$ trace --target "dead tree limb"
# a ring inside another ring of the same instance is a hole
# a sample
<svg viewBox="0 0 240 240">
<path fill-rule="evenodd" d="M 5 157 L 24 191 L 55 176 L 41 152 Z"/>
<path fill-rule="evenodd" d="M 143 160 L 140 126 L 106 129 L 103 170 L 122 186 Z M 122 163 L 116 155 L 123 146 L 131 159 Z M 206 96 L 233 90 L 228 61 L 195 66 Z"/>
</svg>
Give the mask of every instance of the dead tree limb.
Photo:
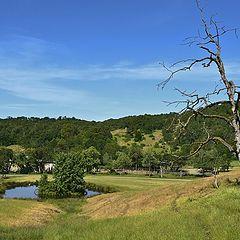
<svg viewBox="0 0 240 240">
<path fill-rule="evenodd" d="M 195 91 L 188 93 L 187 91 L 183 91 L 179 89 L 174 89 L 177 91 L 185 98 L 185 100 L 170 102 L 167 104 L 174 104 L 177 106 L 180 104 L 185 104 L 185 106 L 180 113 L 192 111 L 192 113 L 184 123 L 179 123 L 184 129 L 194 117 L 194 116 L 199 115 L 205 118 L 219 119 L 225 121 L 230 126 L 234 133 L 234 145 L 231 145 L 221 138 L 216 136 L 209 137 L 199 145 L 199 148 L 194 152 L 197 152 L 210 141 L 217 141 L 226 146 L 230 151 L 235 153 L 237 158 L 240 160 L 240 115 L 239 111 L 240 103 L 240 93 L 239 88 L 234 81 L 229 80 L 226 73 L 224 62 L 221 55 L 222 52 L 221 39 L 224 35 L 230 32 L 237 33 L 238 28 L 227 29 L 223 26 L 220 26 L 219 22 L 215 21 L 213 17 L 207 20 L 207 19 L 204 15 L 204 9 L 201 7 L 200 0 L 196 0 L 197 7 L 201 16 L 202 32 L 198 32 L 196 36 L 185 39 L 184 44 L 190 46 L 194 45 L 206 53 L 206 56 L 201 58 L 181 60 L 168 67 L 163 63 L 159 63 L 164 69 L 170 73 L 168 77 L 157 85 L 163 89 L 164 89 L 166 85 L 172 80 L 175 75 L 181 72 L 189 71 L 197 65 L 201 64 L 203 68 L 208 68 L 214 65 L 217 67 L 217 71 L 220 77 L 221 88 L 216 87 L 213 92 L 208 92 L 203 96 L 198 95 Z M 229 103 L 231 110 L 231 115 L 228 117 L 217 114 L 205 114 L 204 109 L 212 107 L 224 102 Z M 211 98 L 221 93 L 226 93 L 226 99 L 222 101 L 218 102 L 211 101 Z M 188 65 L 181 66 L 186 63 Z"/>
</svg>

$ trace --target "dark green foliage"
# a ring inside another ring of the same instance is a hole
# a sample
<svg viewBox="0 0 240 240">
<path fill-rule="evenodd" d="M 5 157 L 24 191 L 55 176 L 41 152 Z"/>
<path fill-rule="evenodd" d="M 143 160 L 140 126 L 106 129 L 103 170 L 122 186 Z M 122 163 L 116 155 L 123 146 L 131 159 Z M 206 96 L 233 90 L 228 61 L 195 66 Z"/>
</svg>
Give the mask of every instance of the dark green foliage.
<svg viewBox="0 0 240 240">
<path fill-rule="evenodd" d="M 109 131 L 121 128 L 128 128 L 128 134 L 130 138 L 134 137 L 134 131 L 136 141 L 140 141 L 142 137 L 140 133 L 150 133 L 157 129 L 163 129 L 172 117 L 175 114 L 162 114 L 160 115 L 153 115 L 131 116 L 119 119 L 111 119 L 103 122 L 99 122 L 78 120 L 74 118 L 59 117 L 58 119 L 48 118 L 32 118 L 20 117 L 16 118 L 0 119 L 0 146 L 20 145 L 26 148 L 35 148 L 42 149 L 51 155 L 58 152 L 81 151 L 92 146 L 94 146 L 100 153 L 107 152 L 111 155 L 112 158 L 116 158 L 116 152 L 121 150 L 112 137 L 111 132 Z M 140 132 L 136 131 L 139 129 Z"/>
<path fill-rule="evenodd" d="M 24 151 L 18 152 L 14 154 L 14 162 L 19 168 L 19 173 L 26 174 L 32 172 L 36 172 L 43 173 L 44 169 L 44 164 L 48 162 L 52 162 L 53 160 L 51 154 L 49 153 L 47 148 L 46 148 L 40 147 L 42 148 L 38 148 L 28 149 Z"/>
<path fill-rule="evenodd" d="M 121 151 L 122 148 L 118 145 L 116 141 L 110 141 L 112 142 L 108 142 L 104 147 L 103 152 L 108 154 L 109 158 L 114 159 L 118 158 L 117 157 L 117 152 Z"/>
<path fill-rule="evenodd" d="M 102 158 L 102 163 L 104 166 L 108 166 L 111 165 L 112 161 L 112 159 L 107 152 L 105 152 Z"/>
<path fill-rule="evenodd" d="M 13 158 L 13 151 L 7 148 L 3 147 L 1 147 L 0 150 L 0 174 L 4 174 L 9 173 L 11 167 L 11 163 Z"/>
<path fill-rule="evenodd" d="M 128 154 L 131 160 L 133 168 L 134 166 L 136 170 L 139 166 L 141 166 L 141 161 L 143 157 L 143 153 L 142 149 L 139 145 L 135 144 L 133 144 L 129 147 L 128 152 Z"/>
<path fill-rule="evenodd" d="M 18 144 L 26 148 L 44 148 L 44 151 L 49 153 L 60 152 L 67 152 L 70 150 L 74 150 L 78 151 L 92 146 L 96 147 L 101 152 L 106 143 L 112 141 L 112 136 L 108 127 L 102 127 L 99 123 L 68 118 L 60 118 L 56 119 L 46 118 L 41 119 L 39 118 L 29 118 L 22 117 L 18 118 L 0 119 L 0 145 L 5 146 Z"/>
<path fill-rule="evenodd" d="M 105 186 L 99 185 L 92 183 L 86 183 L 85 185 L 87 189 L 90 189 L 98 192 L 105 193 L 110 193 L 117 192 L 117 189 L 113 188 L 115 187 L 109 186 Z"/>
<path fill-rule="evenodd" d="M 139 129 L 135 131 L 134 134 L 134 140 L 135 142 L 139 142 L 143 140 L 143 137 L 142 133 L 140 129 Z"/>
<path fill-rule="evenodd" d="M 48 177 L 47 173 L 43 173 L 45 174 L 42 174 L 40 180 L 38 182 L 38 194 L 41 198 L 56 197 L 56 193 L 54 188 L 54 184 L 53 183 L 48 181 Z"/>
<path fill-rule="evenodd" d="M 127 128 L 128 134 L 132 135 L 133 132 L 139 129 L 144 133 L 149 134 L 153 132 L 155 130 L 162 129 L 167 125 L 169 125 L 169 121 L 177 114 L 175 113 L 168 113 L 170 114 L 151 115 L 147 114 L 138 116 L 130 116 L 118 119 L 111 119 L 107 120 L 102 123 L 103 124 L 110 127 L 111 129 L 112 130 L 122 128 Z"/>
<path fill-rule="evenodd" d="M 132 166 L 132 162 L 130 157 L 124 152 L 119 152 L 118 155 L 117 159 L 113 162 L 114 169 L 115 168 L 120 169 L 124 169 L 128 168 Z"/>
<path fill-rule="evenodd" d="M 90 172 L 94 169 L 97 169 L 100 164 L 100 153 L 92 146 L 87 149 L 82 151 L 82 152 L 79 156 L 79 160 L 84 168 L 86 172 Z"/>
<path fill-rule="evenodd" d="M 85 189 L 83 176 L 84 174 L 84 167 L 81 160 L 81 153 L 61 153 L 56 155 L 55 159 L 54 180 L 54 185 L 57 196 L 61 197 L 76 196 L 80 196 L 84 195 Z"/>
<path fill-rule="evenodd" d="M 233 159 L 233 155 L 229 153 L 229 152 L 226 148 L 219 144 L 211 143 L 208 146 L 200 150 L 192 159 L 192 163 L 194 167 L 202 169 L 202 173 L 204 176 L 204 173 L 208 171 L 213 172 L 213 171 L 217 172 L 222 171 L 226 171 L 229 169 L 231 160 Z"/>
<path fill-rule="evenodd" d="M 143 161 L 142 159 L 142 164 L 143 166 L 148 168 L 149 172 L 151 171 L 153 167 L 157 165 L 158 161 L 157 157 L 154 151 L 152 150 L 154 149 L 148 149 L 144 154 Z"/>
<path fill-rule="evenodd" d="M 36 169 L 37 169 L 36 163 L 34 158 L 29 154 L 27 154 L 23 152 L 19 153 L 14 155 L 16 156 L 14 157 L 15 161 L 14 161 L 17 165 L 19 168 L 19 173 L 23 174 L 27 174 L 34 171 Z"/>
</svg>

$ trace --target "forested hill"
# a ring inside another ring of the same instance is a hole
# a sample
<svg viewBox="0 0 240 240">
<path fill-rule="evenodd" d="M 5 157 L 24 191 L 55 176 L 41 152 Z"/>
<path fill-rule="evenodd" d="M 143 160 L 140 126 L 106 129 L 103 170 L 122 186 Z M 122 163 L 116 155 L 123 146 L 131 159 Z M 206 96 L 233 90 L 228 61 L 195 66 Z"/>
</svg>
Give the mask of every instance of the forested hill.
<svg viewBox="0 0 240 240">
<path fill-rule="evenodd" d="M 128 128 L 129 131 L 135 131 L 139 129 L 144 133 L 148 134 L 153 132 L 155 130 L 159 130 L 164 128 L 169 124 L 169 120 L 173 119 L 174 116 L 176 116 L 176 113 L 167 113 L 169 114 L 151 115 L 148 114 L 136 116 L 129 116 L 117 119 L 110 119 L 103 122 L 102 124 L 109 127 L 112 130 L 120 129 L 124 128 Z"/>
<path fill-rule="evenodd" d="M 60 117 L 56 119 L 52 118 L 37 118 L 33 117 L 29 118 L 24 117 L 0 119 L 0 146 L 19 145 L 30 148 L 36 148 L 40 147 L 54 150 L 55 151 L 67 151 L 71 149 L 78 150 L 84 149 L 93 146 L 101 151 L 107 143 L 111 143 L 113 141 L 113 137 L 110 131 L 123 128 L 127 128 L 129 132 L 133 132 L 139 130 L 143 133 L 150 133 L 155 130 L 162 129 L 166 126 L 173 117 L 174 113 L 169 114 L 151 115 L 130 116 L 118 119 L 111 119 L 101 122 L 80 120 L 75 118 Z"/>
<path fill-rule="evenodd" d="M 135 143 L 141 145 L 142 147 L 153 146 L 157 147 L 164 142 L 174 147 L 185 145 L 188 150 L 194 141 L 200 142 L 206 138 L 206 133 L 203 129 L 203 121 L 205 127 L 207 127 L 211 135 L 218 136 L 228 140 L 234 139 L 231 131 L 224 121 L 213 119 L 202 119 L 202 116 L 195 117 L 189 125 L 186 133 L 181 135 L 177 134 L 174 124 L 169 128 L 174 119 L 178 122 L 177 117 L 184 119 L 184 115 L 179 115 L 175 113 L 168 113 L 170 114 L 150 115 L 130 116 L 117 119 L 110 119 L 102 122 L 88 121 L 72 118 L 60 117 L 56 119 L 52 118 L 28 118 L 24 117 L 0 119 L 0 146 L 20 145 L 26 148 L 41 148 L 49 152 L 70 151 L 68 150 L 79 151 L 93 146 L 101 153 L 114 150 L 114 152 L 119 151 L 119 147 L 128 147 Z M 220 114 L 225 116 L 229 116 L 229 107 L 226 103 L 206 110 L 207 114 Z"/>
</svg>

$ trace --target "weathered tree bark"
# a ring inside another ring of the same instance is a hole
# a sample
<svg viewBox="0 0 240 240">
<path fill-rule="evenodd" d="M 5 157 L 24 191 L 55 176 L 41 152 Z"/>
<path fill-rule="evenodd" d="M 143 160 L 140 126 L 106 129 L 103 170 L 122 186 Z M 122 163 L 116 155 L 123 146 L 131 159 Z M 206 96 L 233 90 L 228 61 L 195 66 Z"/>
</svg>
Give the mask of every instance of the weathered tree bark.
<svg viewBox="0 0 240 240">
<path fill-rule="evenodd" d="M 218 51 L 214 60 L 218 68 L 219 73 L 221 77 L 221 79 L 225 86 L 227 93 L 229 101 L 231 105 L 232 119 L 233 117 L 232 122 L 231 126 L 232 126 L 234 130 L 235 140 L 235 150 L 236 156 L 240 161 L 240 122 L 239 107 L 240 93 L 236 91 L 236 87 L 234 82 L 227 79 L 223 61 L 222 60 L 220 55 L 221 51 L 221 47 L 220 47 L 219 43 L 216 43 Z M 237 93 L 237 98 L 235 101 L 235 96 Z"/>
</svg>

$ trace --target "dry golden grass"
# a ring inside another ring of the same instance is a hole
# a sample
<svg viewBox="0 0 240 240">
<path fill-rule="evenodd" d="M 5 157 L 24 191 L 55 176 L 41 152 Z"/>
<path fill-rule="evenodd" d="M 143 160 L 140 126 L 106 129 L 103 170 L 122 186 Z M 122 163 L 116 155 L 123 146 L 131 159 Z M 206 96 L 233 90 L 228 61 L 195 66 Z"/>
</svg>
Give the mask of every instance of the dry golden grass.
<svg viewBox="0 0 240 240">
<path fill-rule="evenodd" d="M 16 227 L 20 227 L 40 226 L 45 224 L 52 220 L 55 215 L 60 212 L 60 210 L 51 204 L 28 200 L 1 199 L 0 200 L 0 226 Z"/>
<path fill-rule="evenodd" d="M 19 145 L 11 145 L 7 147 L 7 148 L 12 150 L 13 152 L 18 153 L 24 152 L 26 149 L 23 147 Z"/>
<path fill-rule="evenodd" d="M 216 190 L 212 187 L 213 179 L 212 177 L 195 180 L 191 182 L 182 182 L 181 184 L 162 186 L 145 191 L 133 192 L 123 192 L 107 194 L 88 199 L 87 203 L 83 209 L 83 214 L 93 219 L 106 218 L 110 218 L 122 216 L 126 216 L 139 214 L 164 207 L 172 206 L 173 208 L 177 207 L 177 201 L 183 201 L 190 198 L 196 198 L 205 196 L 215 191 Z M 238 170 L 223 174 L 218 177 L 220 182 L 222 183 L 229 179 L 233 180 L 240 177 L 240 171 Z"/>
<path fill-rule="evenodd" d="M 130 140 L 126 141 L 125 138 L 127 133 L 127 129 L 118 129 L 111 132 L 114 137 L 116 137 L 117 141 L 120 146 L 129 146 L 134 143 L 135 143 L 134 139 L 132 137 Z M 162 132 L 161 130 L 157 130 L 152 133 L 152 135 L 155 137 L 151 137 L 150 134 L 146 134 L 144 135 L 144 139 L 140 142 L 137 144 L 143 144 L 147 147 L 152 146 L 154 146 L 155 143 L 159 143 L 159 142 L 162 138 Z"/>
</svg>

